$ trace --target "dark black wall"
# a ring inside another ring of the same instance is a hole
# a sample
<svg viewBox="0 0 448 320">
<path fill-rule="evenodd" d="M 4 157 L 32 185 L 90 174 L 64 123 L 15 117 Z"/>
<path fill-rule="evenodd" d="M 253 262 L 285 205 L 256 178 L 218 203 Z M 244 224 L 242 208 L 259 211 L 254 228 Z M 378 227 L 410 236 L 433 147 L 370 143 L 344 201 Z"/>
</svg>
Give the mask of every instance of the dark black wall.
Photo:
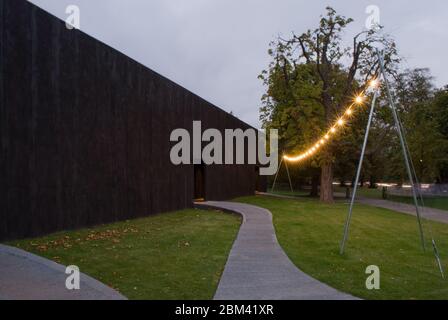
<svg viewBox="0 0 448 320">
<path fill-rule="evenodd" d="M 193 189 L 193 165 L 173 166 L 169 158 L 171 144 L 168 137 L 174 128 L 192 128 L 192 120 L 201 120 L 204 127 L 249 129 L 246 124 L 181 87 L 104 44 L 77 30 L 67 30 L 63 22 L 24 0 L 0 0 L 0 214 L 0 240 L 35 236 L 59 230 L 75 228 L 192 207 Z M 211 166 L 206 168 L 206 198 L 210 200 L 222 200 L 253 193 L 255 188 L 255 167 L 251 165 Z"/>
</svg>

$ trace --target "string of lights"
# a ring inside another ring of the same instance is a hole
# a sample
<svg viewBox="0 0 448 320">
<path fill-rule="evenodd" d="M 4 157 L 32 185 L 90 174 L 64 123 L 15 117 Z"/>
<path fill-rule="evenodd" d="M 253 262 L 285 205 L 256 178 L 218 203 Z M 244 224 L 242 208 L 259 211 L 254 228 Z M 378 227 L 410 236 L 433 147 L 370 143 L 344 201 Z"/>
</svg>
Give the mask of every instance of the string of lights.
<svg viewBox="0 0 448 320">
<path fill-rule="evenodd" d="M 326 133 L 311 147 L 307 150 L 300 154 L 296 156 L 290 156 L 284 155 L 283 158 L 285 161 L 292 162 L 301 162 L 307 160 L 313 156 L 321 149 L 330 142 L 333 137 L 337 134 L 338 130 L 341 130 L 353 115 L 356 110 L 356 107 L 362 106 L 366 98 L 365 94 L 367 90 L 364 90 L 354 98 L 353 102 L 345 109 L 344 113 L 340 116 Z M 379 80 L 375 78 L 369 82 L 369 88 L 373 90 L 379 87 Z"/>
</svg>

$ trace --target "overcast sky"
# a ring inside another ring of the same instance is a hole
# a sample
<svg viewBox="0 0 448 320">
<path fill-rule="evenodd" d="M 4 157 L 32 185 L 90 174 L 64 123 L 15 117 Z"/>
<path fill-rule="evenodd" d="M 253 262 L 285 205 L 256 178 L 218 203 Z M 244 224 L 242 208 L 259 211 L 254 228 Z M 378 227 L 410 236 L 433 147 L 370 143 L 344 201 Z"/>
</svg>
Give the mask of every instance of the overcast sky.
<svg viewBox="0 0 448 320">
<path fill-rule="evenodd" d="M 346 32 L 347 39 L 365 27 L 367 5 L 376 5 L 380 8 L 381 22 L 387 32 L 393 35 L 397 42 L 402 56 L 406 58 L 405 67 L 429 67 L 436 78 L 436 86 L 448 85 L 448 69 L 446 60 L 448 45 L 448 0 L 409 1 L 401 0 L 372 1 L 356 0 L 314 1 L 290 0 L 32 0 L 36 5 L 65 20 L 65 8 L 71 4 L 79 6 L 81 13 L 81 30 L 102 41 L 190 90 L 227 111 L 232 111 L 238 117 L 254 126 L 259 127 L 258 111 L 264 88 L 257 76 L 269 63 L 267 52 L 269 42 L 279 35 L 287 36 L 293 31 L 300 33 L 316 26 L 320 15 L 329 4 L 340 13 L 356 20 Z"/>
</svg>

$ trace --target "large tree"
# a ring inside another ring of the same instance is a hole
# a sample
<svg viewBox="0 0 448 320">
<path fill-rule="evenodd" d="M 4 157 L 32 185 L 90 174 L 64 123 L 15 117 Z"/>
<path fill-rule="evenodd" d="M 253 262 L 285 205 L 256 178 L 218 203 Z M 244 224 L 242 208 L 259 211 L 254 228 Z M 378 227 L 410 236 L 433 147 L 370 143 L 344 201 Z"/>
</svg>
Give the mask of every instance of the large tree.
<svg viewBox="0 0 448 320">
<path fill-rule="evenodd" d="M 440 104 L 442 95 L 439 91 L 436 96 L 436 90 L 433 84 L 433 80 L 428 69 L 420 69 L 422 68 L 404 71 L 397 78 L 393 86 L 400 116 L 403 123 L 412 160 L 414 164 L 417 175 L 420 181 L 433 182 L 441 179 L 440 172 L 440 168 L 446 161 L 446 155 L 448 151 L 447 136 L 443 134 L 447 124 L 440 121 L 444 114 L 442 104 Z M 395 152 L 390 155 L 390 159 L 395 172 L 398 174 L 402 181 L 407 180 L 407 176 L 401 161 L 402 156 L 397 140 Z"/>
<path fill-rule="evenodd" d="M 296 152 L 312 145 L 335 120 L 345 106 L 351 101 L 355 92 L 363 89 L 364 83 L 378 72 L 379 67 L 375 51 L 377 45 L 385 49 L 386 70 L 391 70 L 394 63 L 398 61 L 394 42 L 388 36 L 381 34 L 381 28 L 363 31 L 355 35 L 349 45 L 345 45 L 342 35 L 345 29 L 353 20 L 337 14 L 333 8 L 327 7 L 325 16 L 321 17 L 318 27 L 298 35 L 294 33 L 289 39 L 279 38 L 271 44 L 270 54 L 272 59 L 268 69 L 262 72 L 261 77 L 267 87 L 267 91 L 262 99 L 261 118 L 266 128 L 273 127 L 280 129 L 280 143 L 285 151 Z M 313 165 L 321 168 L 321 181 L 320 196 L 322 202 L 333 202 L 333 169 L 335 146 L 329 145 L 323 149 L 319 156 L 313 160 Z"/>
<path fill-rule="evenodd" d="M 437 127 L 440 133 L 443 135 L 444 139 L 448 141 L 448 85 L 446 87 L 437 91 L 433 103 L 433 109 L 436 115 Z M 441 154 L 439 165 L 439 173 L 438 182 L 444 183 L 448 183 L 448 152 L 442 153 Z"/>
</svg>

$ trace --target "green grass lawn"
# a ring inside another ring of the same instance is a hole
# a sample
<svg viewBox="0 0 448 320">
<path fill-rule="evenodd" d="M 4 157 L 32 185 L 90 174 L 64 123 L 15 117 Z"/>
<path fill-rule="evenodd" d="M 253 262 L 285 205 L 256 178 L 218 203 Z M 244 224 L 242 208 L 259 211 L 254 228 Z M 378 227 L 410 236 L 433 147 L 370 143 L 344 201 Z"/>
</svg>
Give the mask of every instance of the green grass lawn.
<svg viewBox="0 0 448 320">
<path fill-rule="evenodd" d="M 41 238 L 16 241 L 9 244 L 48 258 L 65 265 L 78 265 L 81 271 L 116 289 L 130 299 L 211 299 L 214 294 L 230 250 L 239 228 L 241 220 L 239 216 L 215 211 L 192 210 L 194 209 L 162 214 L 140 219 L 100 226 L 95 228 L 76 231 L 62 232 Z"/>
<path fill-rule="evenodd" d="M 349 241 L 344 256 L 339 255 L 339 246 L 342 236 L 347 210 L 346 203 L 337 203 L 333 205 L 320 204 L 317 200 L 307 199 L 292 200 L 258 196 L 237 199 L 237 201 L 248 203 L 269 209 L 273 213 L 276 232 L 281 245 L 291 259 L 301 270 L 333 287 L 361 298 L 370 299 L 448 299 L 448 281 L 441 278 L 428 240 L 428 251 L 424 253 L 421 247 L 415 218 L 383 209 L 366 206 L 356 205 L 353 217 Z M 436 238 L 444 267 L 448 268 L 448 225 L 430 222 Z M 377 265 L 381 271 L 381 290 L 367 290 L 365 286 L 366 275 L 365 270 L 368 265 Z M 429 222 L 425 221 L 425 231 L 427 232 Z"/>
<path fill-rule="evenodd" d="M 268 192 L 275 194 L 290 196 L 301 197 L 308 197 L 310 192 L 309 191 L 299 190 L 295 190 L 291 191 L 290 189 L 278 188 L 277 188 L 273 190 L 269 188 Z"/>
<path fill-rule="evenodd" d="M 291 191 L 289 187 L 288 188 L 283 186 L 279 187 L 276 187 L 273 191 L 270 187 L 267 192 L 280 195 L 282 195 L 300 197 L 309 197 L 310 194 L 310 190 L 295 190 Z M 377 189 L 376 189 L 360 188 L 362 189 L 358 189 L 358 195 L 375 198 L 381 198 L 381 190 Z M 346 191 L 346 188 L 342 188 L 342 187 L 337 186 L 335 187 L 334 188 L 334 192 L 340 193 L 345 195 Z"/>
</svg>

